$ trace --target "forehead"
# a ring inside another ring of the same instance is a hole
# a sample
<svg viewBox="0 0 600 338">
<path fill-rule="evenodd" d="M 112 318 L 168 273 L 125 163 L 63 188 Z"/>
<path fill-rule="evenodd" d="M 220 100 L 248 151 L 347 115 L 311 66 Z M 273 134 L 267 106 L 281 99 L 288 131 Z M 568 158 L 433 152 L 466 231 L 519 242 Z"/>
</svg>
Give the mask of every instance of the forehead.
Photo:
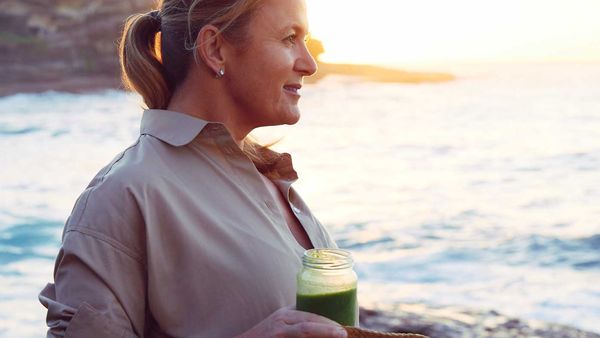
<svg viewBox="0 0 600 338">
<path fill-rule="evenodd" d="M 255 14 L 252 24 L 253 28 L 262 31 L 280 32 L 289 29 L 301 30 L 306 33 L 308 30 L 308 23 L 306 11 L 306 5 L 304 0 L 264 0 Z"/>
</svg>

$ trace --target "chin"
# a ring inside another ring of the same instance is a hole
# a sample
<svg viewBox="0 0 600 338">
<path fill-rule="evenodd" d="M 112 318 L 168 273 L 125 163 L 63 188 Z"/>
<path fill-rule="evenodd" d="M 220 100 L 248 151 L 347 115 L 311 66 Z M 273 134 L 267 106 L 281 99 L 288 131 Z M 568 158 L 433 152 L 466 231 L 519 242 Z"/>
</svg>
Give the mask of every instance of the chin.
<svg viewBox="0 0 600 338">
<path fill-rule="evenodd" d="M 289 107 L 286 109 L 282 109 L 272 115 L 268 124 L 272 126 L 281 125 L 292 125 L 297 123 L 300 119 L 301 114 L 297 106 L 295 107 Z"/>
<path fill-rule="evenodd" d="M 286 125 L 293 125 L 297 123 L 300 119 L 300 112 L 297 110 L 294 111 L 287 114 Z"/>
</svg>

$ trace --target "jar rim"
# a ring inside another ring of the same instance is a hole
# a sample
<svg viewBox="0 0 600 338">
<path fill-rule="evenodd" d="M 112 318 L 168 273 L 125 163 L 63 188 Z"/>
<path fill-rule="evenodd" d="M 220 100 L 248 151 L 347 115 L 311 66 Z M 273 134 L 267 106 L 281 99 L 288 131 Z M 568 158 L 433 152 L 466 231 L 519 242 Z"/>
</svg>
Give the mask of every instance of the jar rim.
<svg viewBox="0 0 600 338">
<path fill-rule="evenodd" d="M 319 248 L 317 249 L 310 249 L 305 251 L 302 258 L 303 265 L 310 268 L 326 270 L 338 270 L 352 268 L 354 263 L 351 253 L 349 251 L 341 249 Z"/>
</svg>

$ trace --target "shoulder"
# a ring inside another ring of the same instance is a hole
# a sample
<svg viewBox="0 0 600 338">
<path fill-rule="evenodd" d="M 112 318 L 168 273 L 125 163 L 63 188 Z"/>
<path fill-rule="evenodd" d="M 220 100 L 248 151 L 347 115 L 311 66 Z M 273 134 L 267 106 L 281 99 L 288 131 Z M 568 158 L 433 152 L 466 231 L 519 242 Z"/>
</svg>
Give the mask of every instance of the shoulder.
<svg viewBox="0 0 600 338">
<path fill-rule="evenodd" d="M 176 147 L 162 141 L 150 135 L 141 135 L 135 143 L 120 153 L 109 163 L 97 173 L 90 183 L 86 190 L 91 193 L 98 194 L 108 193 L 112 195 L 119 193 L 139 194 L 156 184 L 162 179 L 169 177 L 172 172 L 190 160 L 189 147 L 185 146 Z M 193 164 L 202 166 L 202 156 L 195 156 Z"/>
<path fill-rule="evenodd" d="M 117 155 L 95 175 L 87 187 L 78 198 L 68 219 L 65 226 L 65 234 L 73 231 L 118 242 L 123 246 L 139 252 L 143 252 L 145 194 L 146 186 L 154 181 L 151 177 L 155 176 L 153 163 L 160 161 L 160 150 L 155 150 L 161 146 L 140 136 L 136 142 Z"/>
<path fill-rule="evenodd" d="M 214 165 L 214 156 L 209 149 L 193 149 L 188 146 L 173 146 L 149 135 L 142 135 L 135 143 L 116 156 L 112 161 L 99 171 L 78 199 L 67 223 L 67 228 L 71 226 L 98 228 L 102 231 L 112 232 L 123 227 L 128 230 L 134 231 L 138 228 L 143 229 L 143 221 L 148 210 L 163 202 L 163 196 L 177 196 L 176 190 L 187 189 L 190 173 L 204 173 L 213 172 L 222 169 Z"/>
</svg>

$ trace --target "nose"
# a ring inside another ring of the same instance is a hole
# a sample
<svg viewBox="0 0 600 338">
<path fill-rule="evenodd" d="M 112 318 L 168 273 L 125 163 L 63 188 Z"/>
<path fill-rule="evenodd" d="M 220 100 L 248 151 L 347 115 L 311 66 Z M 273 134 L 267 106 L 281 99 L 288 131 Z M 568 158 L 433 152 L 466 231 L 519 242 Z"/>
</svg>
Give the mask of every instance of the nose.
<svg viewBox="0 0 600 338">
<path fill-rule="evenodd" d="M 304 76 L 310 76 L 316 73 L 318 67 L 316 62 L 310 53 L 307 47 L 306 43 L 303 43 L 301 48 L 299 52 L 300 54 L 297 59 L 294 66 L 296 71 L 300 73 Z"/>
</svg>

